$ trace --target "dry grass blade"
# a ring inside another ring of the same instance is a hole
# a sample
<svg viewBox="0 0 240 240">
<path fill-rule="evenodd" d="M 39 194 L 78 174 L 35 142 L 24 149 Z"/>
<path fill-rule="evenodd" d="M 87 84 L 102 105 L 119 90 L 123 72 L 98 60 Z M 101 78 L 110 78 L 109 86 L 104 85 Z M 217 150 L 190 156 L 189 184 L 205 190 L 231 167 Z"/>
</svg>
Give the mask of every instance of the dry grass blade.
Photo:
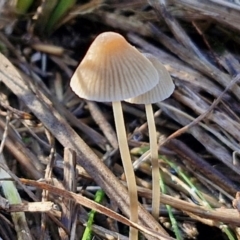
<svg viewBox="0 0 240 240">
<path fill-rule="evenodd" d="M 96 103 L 89 101 L 87 102 L 89 110 L 94 120 L 98 125 L 104 134 L 107 139 L 114 149 L 117 149 L 118 147 L 117 137 L 112 127 L 107 121 L 104 115 L 101 111 L 101 110 L 97 105 Z"/>
<path fill-rule="evenodd" d="M 229 84 L 225 89 L 211 105 L 205 112 L 200 115 L 190 123 L 182 128 L 175 132 L 166 139 L 165 142 L 162 142 L 161 145 L 163 145 L 169 141 L 171 139 L 175 138 L 179 136 L 185 132 L 189 130 L 188 129 L 202 121 L 202 120 L 208 116 L 211 112 L 219 103 L 222 99 L 225 93 L 237 83 L 240 79 L 240 74 L 239 74 L 234 78 L 233 78 Z"/>
<path fill-rule="evenodd" d="M 20 196 L 15 185 L 12 181 L 9 181 L 10 176 L 7 171 L 3 170 L 5 169 L 0 168 L 0 172 L 1 186 L 4 195 L 9 203 L 10 204 L 21 204 L 22 201 Z M 15 230 L 17 234 L 17 238 L 21 240 L 21 239 L 32 240 L 32 236 L 30 232 L 25 214 L 22 212 L 12 212 L 11 215 Z M 3 165 L 7 166 L 6 161 L 2 152 L 4 147 L 5 141 L 7 137 L 10 118 L 10 113 L 6 118 L 6 125 L 0 147 L 0 163 Z"/>
<path fill-rule="evenodd" d="M 201 2 L 197 0 L 170 0 L 169 3 L 172 3 L 174 6 L 179 8 L 179 13 L 180 11 L 182 12 L 177 14 L 179 14 L 183 17 L 187 19 L 197 19 L 201 18 L 202 19 L 213 20 L 217 22 L 221 23 L 231 28 L 236 28 L 234 29 L 240 30 L 239 23 L 240 23 L 239 18 L 239 9 L 238 5 L 234 4 L 231 4 L 231 10 L 230 12 L 229 10 L 229 6 L 224 6 L 220 4 L 216 4 L 212 2 L 207 1 L 209 2 L 203 1 Z M 228 1 L 222 1 L 216 0 L 216 2 L 223 3 L 223 2 L 228 5 L 230 4 Z"/>
<path fill-rule="evenodd" d="M 84 197 L 78 194 L 54 187 L 54 186 L 44 183 L 42 183 L 25 179 L 21 179 L 21 182 L 27 185 L 35 186 L 46 190 L 51 192 L 51 194 L 58 195 L 68 199 L 73 199 L 78 203 L 86 207 L 108 216 L 115 219 L 116 220 L 129 226 L 135 227 L 136 228 L 146 234 L 156 238 L 157 239 L 167 239 L 172 240 L 174 239 L 170 237 L 163 234 L 144 227 L 132 222 L 126 218 L 103 206 Z"/>
<path fill-rule="evenodd" d="M 175 150 L 176 153 L 180 155 L 177 155 L 185 160 L 186 160 L 187 164 L 191 166 L 192 171 L 194 172 L 194 169 L 197 170 L 198 174 L 201 173 L 218 186 L 223 189 L 227 192 L 233 195 L 238 191 L 240 190 L 240 188 L 236 185 L 229 181 L 229 179 L 222 174 L 217 170 L 213 168 L 213 167 L 198 156 L 189 148 L 183 143 L 181 141 L 174 139 L 170 140 L 167 145 L 170 149 Z"/>
<path fill-rule="evenodd" d="M 69 191 L 76 192 L 76 154 L 70 149 L 64 149 L 64 175 L 63 173 L 64 179 L 64 185 L 65 189 Z M 72 216 L 74 216 L 75 205 L 72 201 L 64 199 L 61 205 L 62 207 L 62 216 L 61 221 L 64 226 L 69 230 L 69 233 L 71 231 L 72 221 L 73 221 Z M 61 239 L 67 239 L 67 234 L 63 231 L 60 232 Z"/>
<path fill-rule="evenodd" d="M 48 212 L 54 208 L 54 203 L 49 201 L 47 202 L 31 202 L 19 204 L 10 204 L 8 209 L 5 209 L 9 212 Z"/>
<path fill-rule="evenodd" d="M 107 229 L 100 227 L 96 225 L 92 225 L 92 230 L 96 233 L 101 237 L 108 240 L 128 240 L 129 238 L 122 235 L 118 233 L 111 231 L 107 230 Z"/>
<path fill-rule="evenodd" d="M 239 215 L 238 210 L 234 209 L 227 209 L 221 208 L 211 209 L 199 206 L 193 203 L 191 203 L 178 199 L 179 198 L 168 196 L 170 195 L 161 194 L 161 201 L 163 204 L 167 204 L 175 208 L 185 212 L 189 212 L 203 218 L 210 219 L 213 221 L 217 220 L 227 224 L 230 224 L 239 225 Z M 151 190 L 138 188 L 140 189 L 138 189 L 140 195 L 145 197 L 147 198 L 151 198 L 152 192 L 151 194 Z"/>
<path fill-rule="evenodd" d="M 27 169 L 29 174 L 32 178 L 37 179 L 41 178 L 43 176 L 41 172 L 42 168 L 41 164 L 39 163 L 39 159 L 28 149 L 27 149 L 23 143 L 19 138 L 16 133 L 12 128 L 13 127 L 9 126 L 8 135 L 8 137 L 5 142 L 5 146 L 9 151 L 13 153 L 13 154 L 20 163 Z M 0 120 L 0 138 L 1 140 L 4 132 L 5 124 L 4 122 Z"/>
<path fill-rule="evenodd" d="M 171 30 L 173 34 L 180 44 L 181 44 L 185 47 L 192 50 L 200 59 L 205 59 L 201 52 L 197 48 L 193 43 L 187 34 L 173 16 L 171 16 L 166 7 L 166 1 L 164 0 L 154 1 L 156 0 L 149 0 L 150 3 L 154 8 L 157 13 L 158 14 L 162 15 L 163 20 L 164 19 Z"/>
</svg>

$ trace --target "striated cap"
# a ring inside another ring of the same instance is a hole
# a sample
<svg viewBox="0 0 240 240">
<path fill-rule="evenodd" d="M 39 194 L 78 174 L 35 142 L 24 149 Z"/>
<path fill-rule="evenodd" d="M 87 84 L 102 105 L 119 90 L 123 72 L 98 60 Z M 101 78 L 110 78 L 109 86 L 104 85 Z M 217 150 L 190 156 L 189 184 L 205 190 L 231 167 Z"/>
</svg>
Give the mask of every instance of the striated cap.
<svg viewBox="0 0 240 240">
<path fill-rule="evenodd" d="M 149 59 L 157 71 L 158 72 L 159 80 L 158 84 L 153 88 L 149 91 L 136 97 L 134 97 L 124 100 L 131 103 L 140 104 L 148 104 L 155 103 L 161 101 L 162 101 L 170 96 L 173 92 L 175 87 L 173 82 L 167 70 L 166 69 L 160 62 L 157 58 L 150 54 L 142 54 Z"/>
<path fill-rule="evenodd" d="M 111 32 L 104 32 L 96 38 L 90 47 L 82 61 L 77 68 L 71 79 L 70 84 L 71 88 L 78 96 L 89 100 L 105 102 L 118 101 L 137 96 L 146 92 L 153 88 L 158 82 L 159 77 L 155 68 L 149 60 L 134 47 L 127 42 L 124 37 L 117 33 Z"/>
</svg>

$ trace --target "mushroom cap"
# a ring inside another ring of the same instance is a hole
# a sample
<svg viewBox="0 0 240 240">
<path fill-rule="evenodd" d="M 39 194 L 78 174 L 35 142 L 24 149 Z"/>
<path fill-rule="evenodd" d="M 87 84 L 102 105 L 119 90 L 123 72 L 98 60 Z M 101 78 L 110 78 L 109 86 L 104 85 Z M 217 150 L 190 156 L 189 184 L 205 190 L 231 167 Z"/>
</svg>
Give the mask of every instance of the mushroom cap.
<svg viewBox="0 0 240 240">
<path fill-rule="evenodd" d="M 106 32 L 99 34 L 90 47 L 82 61 L 77 68 L 71 79 L 70 84 L 71 88 L 79 97 L 95 101 L 104 102 L 119 101 L 142 94 L 153 88 L 158 82 L 158 74 L 155 68 L 149 60 L 144 56 L 134 47 L 127 42 L 124 37 L 117 33 L 111 32 Z"/>
<path fill-rule="evenodd" d="M 158 84 L 155 87 L 148 91 L 136 97 L 134 97 L 124 100 L 130 103 L 141 104 L 150 104 L 165 100 L 167 98 L 172 94 L 175 88 L 175 86 L 170 76 L 170 75 L 166 69 L 157 58 L 150 54 L 142 54 L 149 59 L 158 72 L 159 80 Z"/>
</svg>

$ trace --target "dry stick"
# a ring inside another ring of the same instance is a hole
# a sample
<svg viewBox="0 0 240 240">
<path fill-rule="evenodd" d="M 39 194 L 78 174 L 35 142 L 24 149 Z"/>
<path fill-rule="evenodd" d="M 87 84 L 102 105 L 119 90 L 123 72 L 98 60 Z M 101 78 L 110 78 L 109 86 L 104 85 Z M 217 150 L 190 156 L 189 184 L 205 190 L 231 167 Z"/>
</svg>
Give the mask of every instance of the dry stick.
<svg viewBox="0 0 240 240">
<path fill-rule="evenodd" d="M 103 114 L 96 103 L 91 101 L 87 101 L 87 104 L 90 112 L 94 120 L 98 125 L 111 145 L 114 149 L 117 149 L 118 147 L 117 137 L 112 127 L 108 122 Z"/>
<path fill-rule="evenodd" d="M 151 230 L 131 221 L 119 214 L 108 208 L 85 197 L 81 195 L 58 188 L 48 184 L 26 179 L 21 179 L 21 183 L 37 187 L 43 189 L 47 190 L 53 194 L 67 199 L 74 200 L 78 203 L 86 207 L 108 216 L 126 225 L 134 227 L 138 229 L 144 233 L 148 234 L 158 239 L 164 239 L 175 240 L 172 238 L 167 236 L 163 236 L 161 233 L 154 231 L 156 230 Z"/>
<path fill-rule="evenodd" d="M 196 172 L 194 173 L 199 182 L 203 184 L 204 187 L 205 185 L 208 189 L 212 190 L 214 189 L 219 193 L 221 193 L 227 197 L 228 199 L 233 200 L 234 198 L 233 196 L 228 193 L 229 191 L 228 192 L 226 191 L 217 185 L 218 183 L 217 184 L 212 181 L 212 179 L 208 179 L 203 175 L 205 174 L 197 173 Z M 236 192 L 238 192 L 237 186 L 234 190 L 233 192 L 232 190 L 232 192 L 234 196 Z M 215 196 L 216 196 L 220 194 L 216 194 Z M 209 202 L 208 200 L 209 204 L 212 204 Z M 222 179 L 219 180 L 222 181 Z M 231 186 L 230 186 L 231 188 L 233 187 Z M 206 197 L 205 199 L 207 200 Z M 188 168 L 189 170 L 189 167 Z"/>
<path fill-rule="evenodd" d="M 234 75 L 238 73 L 240 69 L 240 65 L 238 59 L 237 60 L 237 55 L 235 56 L 227 50 L 225 49 L 223 54 L 219 57 L 219 64 L 222 64 L 220 65 L 230 73 L 228 74 Z"/>
<path fill-rule="evenodd" d="M 38 212 L 47 212 L 51 211 L 54 207 L 54 203 L 50 201 L 44 203 L 38 202 L 27 202 L 25 201 L 24 203 L 16 204 L 8 204 L 5 208 L 6 211 L 9 212 L 29 212 L 33 213 Z"/>
<path fill-rule="evenodd" d="M 17 238 L 21 240 L 32 240 L 32 236 L 30 233 L 29 226 L 28 228 L 26 217 L 24 213 L 23 212 L 20 212 L 16 213 L 11 213 L 12 220 L 14 225 L 14 228 L 17 234 Z M 4 181 L 1 181 L 1 187 L 5 197 L 8 199 L 9 203 L 20 203 L 22 202 L 16 187 L 13 182 L 9 182 L 8 180 Z M 8 110 L 8 113 L 6 117 L 6 122 L 4 131 L 0 147 L 0 163 L 6 167 L 7 169 L 8 167 L 6 161 L 2 153 L 3 149 L 4 149 L 5 143 L 8 133 L 8 128 L 10 120 L 10 113 Z M 0 177 L 1 179 L 5 178 L 9 178 L 11 176 L 2 168 L 0 168 Z"/>
<path fill-rule="evenodd" d="M 26 131 L 28 130 L 28 134 L 29 132 L 36 141 L 37 139 L 37 141 L 42 148 L 42 149 L 46 149 L 47 151 L 51 151 L 51 147 L 48 143 L 43 140 L 36 134 L 32 128 L 30 128 L 28 124 L 24 121 L 22 121 L 22 123 L 25 127 L 26 128 L 25 132 Z M 18 129 L 18 132 L 21 133 L 20 129 Z M 56 155 L 58 155 L 57 152 Z"/>
<path fill-rule="evenodd" d="M 20 163 L 26 170 L 27 168 L 28 173 L 32 178 L 37 179 L 42 178 L 41 168 L 42 168 L 39 163 L 39 159 L 28 149 L 26 147 L 19 138 L 14 131 L 11 126 L 8 126 L 8 138 L 6 138 L 5 142 L 5 146 Z M 5 124 L 4 122 L 0 120 L 0 138 L 1 140 L 4 132 Z"/>
<path fill-rule="evenodd" d="M 179 198 L 168 196 L 170 195 L 161 194 L 161 200 L 162 204 L 167 204 L 171 206 L 176 209 L 178 209 L 185 212 L 190 212 L 196 214 L 197 216 L 205 218 L 219 221 L 227 224 L 233 224 L 239 226 L 240 226 L 239 219 L 239 215 L 238 211 L 234 209 L 218 208 L 214 209 L 210 209 L 196 205 L 197 204 L 187 202 L 183 200 L 177 199 Z M 151 199 L 152 193 L 150 189 L 149 189 L 138 187 L 139 196 L 146 197 L 144 198 Z"/>
<path fill-rule="evenodd" d="M 77 179 L 76 168 L 76 156 L 75 152 L 70 149 L 65 148 L 64 151 L 64 158 L 63 179 L 63 184 L 66 190 L 74 192 L 76 192 L 76 183 Z M 67 199 L 63 199 L 62 203 L 61 204 L 62 212 L 61 221 L 69 231 L 70 233 L 71 229 L 71 226 L 73 222 L 72 216 L 74 216 L 75 203 Z M 59 234 L 61 237 L 61 239 L 68 239 L 67 234 L 61 230 L 63 229 L 59 229 Z"/>
<path fill-rule="evenodd" d="M 0 147 L 0 155 L 5 144 L 8 149 L 8 145 L 15 146 L 20 150 L 20 152 L 15 151 L 17 150 L 10 151 L 16 153 L 19 158 L 19 155 L 23 154 L 25 158 L 31 158 L 31 160 L 33 159 L 33 155 L 27 156 L 29 155 L 28 152 L 24 151 L 21 150 L 26 148 L 19 147 L 18 145 L 16 146 L 16 144 L 17 143 L 16 138 L 14 144 L 9 143 L 9 135 L 7 139 L 7 131 L 12 138 L 13 136 L 12 137 L 13 130 L 10 128 L 9 130 L 9 124 L 6 124 L 4 131 L 2 135 L 2 139 Z M 28 190 L 24 185 L 19 182 L 17 177 L 13 174 L 12 173 L 2 162 L 0 165 L 0 167 L 8 173 L 25 191 L 33 200 L 37 201 L 36 197 L 29 191 Z M 53 215 L 49 215 L 50 218 L 57 224 L 64 229 L 64 227 Z M 29 172 L 32 169 L 28 168 L 27 168 Z M 7 116 L 7 122 L 9 121 Z M 65 231 L 66 233 L 66 228 Z M 1 134 L 1 130 L 0 132 Z M 22 154 L 19 154 L 20 153 Z"/>
<path fill-rule="evenodd" d="M 36 202 L 40 202 L 39 201 L 35 195 L 22 183 L 16 175 L 12 173 L 4 163 L 3 165 L 0 161 L 0 168 L 4 169 L 18 185 L 21 186 L 22 189 L 27 193 L 30 198 Z M 50 217 L 52 221 L 56 223 L 56 225 L 57 225 L 65 230 L 65 232 L 69 232 L 68 231 L 65 227 L 54 215 L 53 213 L 52 215 L 50 211 L 49 213 L 47 213 L 49 217 Z"/>
<path fill-rule="evenodd" d="M 206 150 L 218 159 L 224 164 L 229 167 L 232 171 L 240 175 L 240 169 L 233 165 L 232 162 L 232 157 L 227 148 L 221 144 L 218 139 L 213 138 L 213 136 L 209 133 L 201 128 L 201 124 L 200 122 L 200 126 L 196 125 L 188 130 L 190 134 L 194 137 L 201 143 L 202 143 Z M 165 104 L 161 104 L 165 113 L 171 117 L 172 119 L 176 119 L 177 122 L 184 126 L 190 123 L 191 121 L 183 115 L 179 114 L 179 112 L 175 108 Z M 177 101 L 173 100 L 173 104 L 178 104 Z"/>
<path fill-rule="evenodd" d="M 229 75 L 224 73 L 221 71 L 216 67 L 209 62 L 205 60 L 199 58 L 191 51 L 190 51 L 179 44 L 173 39 L 170 38 L 164 34 L 157 28 L 152 24 L 149 24 L 149 26 L 152 30 L 152 35 L 156 38 L 167 48 L 172 52 L 175 54 L 184 61 L 210 78 L 216 81 L 223 86 L 226 87 L 228 86 L 231 79 Z M 231 89 L 231 90 L 235 97 L 239 100 L 240 98 L 240 88 L 237 84 L 235 87 Z"/>
<path fill-rule="evenodd" d="M 112 231 L 108 229 L 102 227 L 98 225 L 93 224 L 92 226 L 91 224 L 91 229 L 95 234 L 96 235 L 102 239 L 107 239 L 111 240 L 109 239 L 125 240 L 129 240 L 129 238 L 125 236 L 114 231 Z M 87 226 L 87 224 L 84 224 L 84 226 Z"/>
<path fill-rule="evenodd" d="M 2 101 L 0 99 L 0 105 L 4 108 L 9 111 L 15 116 L 18 118 L 26 120 L 33 120 L 34 118 L 35 117 L 30 114 L 26 112 L 21 111 L 10 106 L 6 104 Z"/>
<path fill-rule="evenodd" d="M 210 113 L 218 104 L 221 100 L 223 96 L 234 84 L 240 80 L 240 74 L 237 74 L 237 76 L 231 80 L 231 81 L 229 84 L 213 103 L 211 105 L 208 110 L 204 113 L 200 115 L 192 121 L 192 122 L 178 130 L 169 136 L 166 140 L 162 142 L 159 146 L 160 147 L 165 144 L 171 139 L 175 138 L 186 132 L 188 129 L 197 124 L 210 114 Z"/>
<path fill-rule="evenodd" d="M 106 144 L 106 140 L 103 136 L 93 129 L 88 126 L 88 125 L 84 123 L 79 119 L 74 116 L 71 112 L 52 95 L 42 81 L 41 81 L 36 77 L 34 77 L 34 79 L 37 83 L 37 88 L 33 83 L 32 85 L 31 80 L 28 76 L 21 72 L 22 77 L 28 82 L 29 86 L 33 91 L 33 92 L 38 93 L 41 97 L 46 99 L 49 103 L 50 106 L 53 103 L 58 112 L 65 117 L 70 124 L 71 124 L 87 135 L 91 140 L 99 146 L 103 148 L 105 148 L 102 146 Z"/>
<path fill-rule="evenodd" d="M 8 201 L 8 204 L 20 204 L 22 203 L 21 198 L 17 190 L 15 185 L 12 181 L 3 179 L 8 179 L 11 177 L 10 176 L 0 165 L 0 172 L 1 188 L 3 193 L 5 197 Z M 29 228 L 27 222 L 26 217 L 24 212 L 20 211 L 19 212 L 15 212 L 11 213 L 11 217 L 15 231 L 16 231 L 17 239 L 20 240 L 32 240 L 32 236 Z M 3 155 L 1 153 L 0 158 L 1 165 L 4 165 L 6 169 L 7 168 L 6 161 Z"/>
<path fill-rule="evenodd" d="M 161 14 L 163 18 L 164 19 L 171 30 L 173 34 L 178 41 L 179 42 L 188 49 L 192 50 L 200 59 L 206 62 L 206 66 L 208 65 L 207 60 L 203 54 L 202 54 L 189 37 L 181 26 L 172 15 L 168 12 L 166 8 L 166 4 L 165 0 L 149 0 L 149 1 L 153 6 L 156 10 L 156 12 Z M 193 22 L 193 24 L 197 30 L 199 34 L 203 36 L 203 39 L 205 43 L 216 60 L 217 60 L 217 58 L 210 46 L 206 40 L 203 35 Z"/>
<path fill-rule="evenodd" d="M 236 4 L 226 1 L 222 0 L 210 0 L 211 2 L 216 3 L 225 7 L 227 7 L 228 11 L 232 11 L 229 9 L 234 9 L 239 11 L 240 10 L 240 6 Z"/>
<path fill-rule="evenodd" d="M 202 206 L 205 206 L 201 199 L 197 196 L 197 194 L 193 189 L 193 188 L 188 186 L 185 182 L 175 175 L 169 172 L 169 169 L 162 166 L 161 167 L 162 172 L 164 180 L 164 181 L 168 187 L 174 189 L 172 194 L 170 189 L 169 195 L 170 193 L 172 197 L 176 197 L 175 196 L 178 192 L 182 192 L 185 195 L 190 195 L 195 200 Z M 222 205 L 219 201 L 208 194 L 207 193 L 205 194 L 203 189 L 199 189 L 199 190 L 205 199 L 214 208 L 222 207 Z M 145 164 L 141 166 L 142 170 L 149 175 L 150 175 L 151 172 L 148 166 L 148 165 Z M 232 197 L 222 189 L 219 187 L 217 187 L 217 190 L 223 193 L 226 193 L 226 196 L 230 199 L 232 199 Z M 188 169 L 192 167 L 187 165 L 186 168 Z M 164 210 L 163 215 L 167 214 Z M 218 193 L 215 190 L 213 194 Z M 185 161 L 183 161 L 183 165 L 185 165 Z M 150 206 L 146 209 L 150 210 Z M 161 210 L 165 207 L 163 206 L 162 205 Z M 181 169 L 182 165 L 178 167 Z M 149 189 L 148 185 L 145 187 Z M 236 189 L 235 192 L 237 191 Z"/>
<path fill-rule="evenodd" d="M 45 171 L 44 179 L 48 182 L 49 182 L 52 177 L 52 172 L 55 160 L 55 140 L 48 131 L 49 130 L 45 130 L 47 137 L 51 146 L 50 151 L 49 157 L 48 158 L 48 162 Z M 45 213 L 41 213 L 41 233 L 40 240 L 42 240 L 46 239 L 49 234 L 47 226 L 47 216 Z M 42 193 L 42 202 L 44 202 L 48 201 L 49 193 L 48 191 L 43 190 Z"/>
<path fill-rule="evenodd" d="M 211 46 L 203 32 L 198 26 L 197 22 L 193 21 L 192 20 L 192 25 L 193 25 L 200 36 L 202 37 L 203 41 L 209 50 L 211 55 L 212 55 L 212 58 L 215 59 L 215 63 L 216 62 L 218 67 L 222 70 L 223 70 L 223 69 L 220 63 L 216 53 L 213 50 Z"/>
<path fill-rule="evenodd" d="M 130 141 L 132 139 L 134 139 L 134 136 L 138 134 L 141 134 L 142 135 L 147 132 L 148 124 L 149 123 L 145 122 L 142 124 L 134 130 L 134 132 L 130 135 L 129 136 Z M 155 125 L 161 125 L 159 124 L 163 125 L 159 122 L 161 122 L 158 117 L 159 117 L 162 111 L 163 110 L 159 110 L 155 112 L 154 113 L 154 119 Z M 134 115 L 133 112 L 132 115 Z M 145 120 L 145 118 L 142 119 Z"/>
<path fill-rule="evenodd" d="M 194 16 L 197 19 L 201 18 L 202 19 L 208 20 L 208 21 L 212 19 L 220 25 L 222 24 L 226 26 L 226 25 L 231 27 L 233 29 L 237 29 L 238 31 L 240 30 L 239 11 L 236 10 L 240 8 L 235 4 L 234 3 L 235 7 L 230 9 L 226 6 L 222 6 L 215 3 L 211 3 L 210 1 L 188 0 L 171 0 L 171 4 L 176 8 L 178 9 L 178 13 L 179 15 L 179 11 L 185 19 L 193 19 Z M 228 3 L 228 0 L 223 2 Z M 189 11 L 192 14 L 188 14 Z"/>
<path fill-rule="evenodd" d="M 239 215 L 238 210 L 234 209 L 219 208 L 213 209 L 208 209 L 204 207 L 198 206 L 198 205 L 181 200 L 175 197 L 172 197 L 168 195 L 162 194 L 161 199 L 163 204 L 168 204 L 173 207 L 182 211 L 192 213 L 204 218 L 221 221 L 222 222 L 232 224 L 239 226 Z M 22 183 L 29 185 L 35 186 L 42 189 L 49 189 L 52 193 L 69 199 L 73 199 L 73 198 L 81 204 L 81 199 L 83 198 L 80 194 L 75 198 L 76 195 L 73 193 L 65 191 L 61 189 L 57 188 L 53 186 L 46 184 L 24 179 L 21 179 Z M 145 188 L 139 187 L 138 188 L 139 195 L 144 197 L 150 199 L 152 195 L 151 190 Z M 108 214 L 104 211 L 106 210 L 112 213 L 112 217 L 115 218 L 116 213 L 100 205 L 102 208 L 104 214 Z M 88 198 L 83 203 L 90 201 L 91 206 L 87 205 L 91 208 L 94 206 L 99 206 L 95 202 L 91 202 Z M 118 221 L 122 221 L 119 218 Z M 126 223 L 128 226 L 128 221 Z"/>
<path fill-rule="evenodd" d="M 79 219 L 78 218 L 80 214 L 79 215 L 80 210 L 79 212 L 79 207 L 77 206 L 75 206 L 74 213 L 71 217 L 71 220 L 72 222 L 70 236 L 69 240 L 75 240 L 76 238 L 77 231 L 76 230 L 79 223 Z"/>
<path fill-rule="evenodd" d="M 201 59 L 205 59 L 205 58 L 199 50 L 191 40 L 184 30 L 180 25 L 175 19 L 174 17 L 170 15 L 166 8 L 166 4 L 165 0 L 148 0 L 149 4 L 153 6 L 157 13 L 157 14 L 162 15 L 162 17 L 165 21 L 175 37 L 178 41 L 180 43 L 188 49 L 192 51 Z"/>
<path fill-rule="evenodd" d="M 171 173 L 168 168 L 162 167 L 161 165 L 161 169 L 164 174 L 164 180 L 165 184 L 169 187 L 171 187 L 177 192 L 178 192 L 191 196 L 191 199 L 194 199 L 198 204 L 203 206 L 203 202 L 201 199 L 193 189 L 192 187 L 191 187 L 176 175 Z M 219 208 L 221 205 L 222 204 L 219 204 Z M 181 168 L 180 166 L 179 168 Z"/>
<path fill-rule="evenodd" d="M 52 177 L 52 173 L 55 162 L 55 156 L 56 152 L 55 143 L 55 139 L 50 132 L 46 129 L 45 128 L 45 133 L 47 138 L 49 142 L 50 148 L 50 152 L 48 157 L 48 161 L 45 171 L 45 175 L 44 177 L 46 181 L 49 181 Z"/>
<path fill-rule="evenodd" d="M 0 55 L 1 64 L 0 67 L 0 80 L 20 99 L 21 99 L 36 116 L 52 133 L 64 147 L 70 148 L 77 152 L 79 164 L 84 167 L 89 174 L 96 173 L 92 175 L 95 181 L 101 186 L 108 196 L 112 197 L 124 213 L 129 216 L 129 198 L 126 190 L 123 186 L 112 173 L 91 150 L 81 138 L 76 133 L 61 116 L 53 107 L 49 107 L 48 103 L 46 102 L 46 98 L 41 97 L 43 94 L 36 96 L 28 87 L 26 83 L 8 60 L 4 56 Z M 139 207 L 139 222 L 143 225 L 167 235 L 166 231 L 156 221 L 140 204 Z M 150 236 L 148 239 L 152 239 Z"/>
<path fill-rule="evenodd" d="M 209 108 L 212 102 L 202 97 L 193 90 L 190 88 L 184 85 L 183 85 L 179 87 L 182 90 L 176 90 L 174 94 L 174 97 L 178 104 L 182 104 L 187 107 L 188 107 L 194 111 L 197 115 L 198 116 L 206 112 Z M 207 117 L 208 122 L 212 122 L 217 125 L 217 126 L 219 130 L 223 129 L 223 133 L 228 134 L 234 138 L 236 142 L 240 142 L 240 123 L 235 120 L 231 115 L 220 108 L 214 111 L 209 115 Z M 238 143 L 237 146 L 239 148 Z M 235 99 L 234 101 L 231 102 L 235 102 Z"/>
<path fill-rule="evenodd" d="M 201 122 L 197 123 L 204 129 L 212 134 L 217 138 L 224 144 L 229 148 L 234 151 L 240 150 L 237 144 L 235 143 L 230 142 L 230 140 L 226 139 L 226 137 L 221 134 L 216 130 L 215 130 L 207 125 Z M 195 119 L 195 118 L 189 115 L 185 112 L 184 111 L 179 109 L 175 107 L 172 106 L 175 104 L 170 105 L 166 103 L 164 103 L 160 102 L 162 103 L 157 103 L 157 104 L 161 109 L 161 107 L 165 107 L 171 111 L 176 113 L 181 116 L 189 120 L 190 121 L 194 121 Z"/>
<path fill-rule="evenodd" d="M 4 148 L 8 133 L 10 118 L 10 112 L 8 111 L 7 113 L 5 126 L 4 129 L 2 137 L 2 140 L 0 146 L 0 155 L 2 154 L 3 148 Z"/>
</svg>

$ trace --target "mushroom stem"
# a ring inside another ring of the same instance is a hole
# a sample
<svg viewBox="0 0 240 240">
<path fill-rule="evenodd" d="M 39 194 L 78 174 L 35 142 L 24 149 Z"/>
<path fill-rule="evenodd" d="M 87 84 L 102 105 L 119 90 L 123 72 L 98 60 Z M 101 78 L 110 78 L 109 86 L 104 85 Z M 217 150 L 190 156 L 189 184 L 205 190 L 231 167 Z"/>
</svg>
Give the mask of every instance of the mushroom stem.
<svg viewBox="0 0 240 240">
<path fill-rule="evenodd" d="M 138 199 L 136 182 L 135 175 L 132 163 L 129 149 L 127 139 L 125 126 L 124 121 L 122 108 L 120 100 L 112 103 L 113 110 L 116 129 L 119 146 L 120 153 L 126 178 L 129 195 L 130 207 L 130 220 L 136 223 L 138 222 Z M 138 238 L 138 233 L 137 229 L 130 227 L 130 234 L 129 239 L 133 240 L 137 240 Z"/>
<path fill-rule="evenodd" d="M 145 107 L 148 125 L 149 132 L 150 150 L 151 155 L 152 171 L 152 214 L 155 219 L 159 219 L 160 196 L 160 176 L 158 160 L 158 150 L 157 137 L 155 123 L 153 111 L 152 106 L 152 104 L 145 104 Z"/>
</svg>

